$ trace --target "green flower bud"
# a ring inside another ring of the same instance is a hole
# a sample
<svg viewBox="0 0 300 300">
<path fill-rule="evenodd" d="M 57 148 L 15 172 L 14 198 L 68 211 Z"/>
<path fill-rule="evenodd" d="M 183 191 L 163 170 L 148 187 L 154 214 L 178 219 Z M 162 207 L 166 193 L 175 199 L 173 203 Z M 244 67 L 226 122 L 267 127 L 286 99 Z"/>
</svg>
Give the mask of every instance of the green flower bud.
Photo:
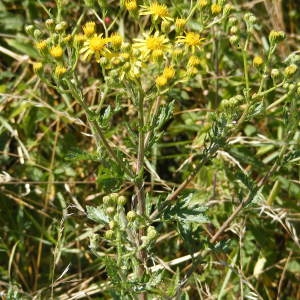
<svg viewBox="0 0 300 300">
<path fill-rule="evenodd" d="M 112 239 L 114 235 L 114 231 L 110 229 L 106 231 L 105 234 L 105 238 L 109 240 L 111 240 Z"/>
<path fill-rule="evenodd" d="M 115 210 L 116 212 L 115 207 L 110 206 L 106 208 L 106 211 L 107 215 L 112 216 L 113 214 L 114 216 Z"/>
<path fill-rule="evenodd" d="M 109 228 L 112 229 L 116 228 L 117 226 L 117 225 L 116 221 L 110 221 L 109 224 Z"/>
<path fill-rule="evenodd" d="M 104 204 L 107 205 L 111 204 L 111 200 L 109 196 L 105 195 L 107 196 L 102 197 L 104 198 L 102 199 Z"/>
<path fill-rule="evenodd" d="M 228 20 L 228 25 L 231 26 L 235 26 L 237 24 L 238 20 L 236 17 L 230 17 Z"/>
<path fill-rule="evenodd" d="M 297 90 L 297 95 L 300 96 L 300 87 L 298 87 Z"/>
<path fill-rule="evenodd" d="M 165 20 L 163 20 L 161 24 L 161 31 L 164 33 L 169 33 L 171 24 L 170 23 L 169 21 Z"/>
<path fill-rule="evenodd" d="M 117 200 L 117 204 L 121 206 L 124 206 L 126 204 L 127 200 L 125 196 L 119 196 Z"/>
<path fill-rule="evenodd" d="M 55 26 L 55 31 L 60 32 L 64 31 L 67 27 L 67 23 L 64 21 L 61 22 Z"/>
<path fill-rule="evenodd" d="M 154 240 L 157 236 L 158 234 L 156 230 L 153 226 L 149 226 L 147 229 L 147 238 L 150 240 Z"/>
<path fill-rule="evenodd" d="M 288 77 L 292 76 L 297 70 L 298 69 L 297 65 L 293 64 L 292 64 L 288 66 L 287 66 L 284 71 L 285 76 Z"/>
<path fill-rule="evenodd" d="M 289 88 L 288 86 L 289 91 L 293 91 L 296 87 L 296 85 L 294 84 L 289 84 Z"/>
<path fill-rule="evenodd" d="M 277 69 L 272 69 L 271 72 L 271 78 L 274 79 L 274 80 L 279 78 L 280 76 L 280 71 Z"/>
<path fill-rule="evenodd" d="M 232 26 L 230 29 L 230 34 L 234 34 L 233 35 L 237 33 L 238 31 L 238 27 L 236 26 Z"/>
<path fill-rule="evenodd" d="M 27 34 L 33 35 L 34 33 L 34 26 L 32 25 L 27 25 L 26 27 L 25 25 L 25 30 Z"/>
<path fill-rule="evenodd" d="M 239 41 L 240 41 L 238 36 L 237 35 L 234 35 L 230 36 L 229 40 L 232 45 L 237 46 L 239 45 Z"/>
<path fill-rule="evenodd" d="M 127 217 L 128 222 L 134 222 L 137 217 L 137 216 L 136 212 L 131 210 L 131 211 L 128 212 L 126 217 Z"/>
<path fill-rule="evenodd" d="M 53 19 L 47 19 L 45 22 L 45 24 L 47 28 L 47 29 L 52 30 L 54 29 L 55 23 Z"/>
<path fill-rule="evenodd" d="M 233 7 L 231 4 L 226 4 L 223 9 L 223 14 L 226 15 L 230 15 L 228 14 L 232 11 Z"/>
<path fill-rule="evenodd" d="M 274 45 L 282 41 L 285 37 L 285 33 L 282 31 L 278 31 L 272 30 L 269 35 L 269 41 L 271 45 Z"/>
<path fill-rule="evenodd" d="M 42 33 L 39 29 L 35 29 L 33 33 L 33 35 L 35 39 L 39 39 L 42 35 Z"/>
<path fill-rule="evenodd" d="M 109 62 L 107 58 L 105 57 L 101 57 L 99 61 L 100 65 L 104 67 L 107 66 L 108 62 Z"/>
</svg>

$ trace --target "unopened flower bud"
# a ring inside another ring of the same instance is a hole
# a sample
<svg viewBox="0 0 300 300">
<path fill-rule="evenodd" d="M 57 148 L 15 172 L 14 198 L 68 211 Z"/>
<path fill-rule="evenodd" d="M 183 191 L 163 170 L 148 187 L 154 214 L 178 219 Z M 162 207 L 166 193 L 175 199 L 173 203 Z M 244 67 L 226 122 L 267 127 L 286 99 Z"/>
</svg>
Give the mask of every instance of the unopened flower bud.
<svg viewBox="0 0 300 300">
<path fill-rule="evenodd" d="M 115 221 L 110 221 L 109 224 L 109 228 L 112 229 L 116 228 L 117 224 Z"/>
<path fill-rule="evenodd" d="M 154 240 L 157 236 L 158 234 L 156 230 L 153 226 L 149 226 L 147 229 L 147 236 L 150 240 Z"/>
<path fill-rule="evenodd" d="M 280 71 L 277 69 L 272 69 L 271 72 L 271 77 L 272 79 L 276 79 L 280 77 Z"/>
<path fill-rule="evenodd" d="M 229 26 L 233 26 L 237 24 L 238 20 L 236 17 L 230 17 L 228 20 L 228 24 Z"/>
<path fill-rule="evenodd" d="M 226 4 L 223 9 L 223 14 L 226 15 L 230 15 L 228 14 L 232 11 L 233 7 L 231 4 Z"/>
<path fill-rule="evenodd" d="M 105 234 L 105 238 L 109 240 L 111 240 L 112 239 L 114 235 L 114 231 L 110 229 L 106 231 Z"/>
<path fill-rule="evenodd" d="M 107 215 L 111 216 L 114 215 L 115 211 L 115 207 L 110 206 L 106 208 L 106 211 Z"/>
<path fill-rule="evenodd" d="M 130 222 L 134 222 L 135 218 L 136 220 L 137 215 L 135 211 L 132 210 L 128 212 L 126 218 L 127 216 L 127 220 Z"/>
<path fill-rule="evenodd" d="M 237 46 L 239 45 L 239 37 L 237 35 L 234 35 L 230 36 L 229 40 L 232 45 Z"/>
<path fill-rule="evenodd" d="M 289 88 L 288 86 L 289 91 L 293 91 L 296 87 L 296 85 L 294 84 L 289 84 Z"/>
<path fill-rule="evenodd" d="M 47 19 L 45 22 L 46 27 L 50 30 L 54 30 L 53 29 L 55 25 L 55 23 L 53 19 Z"/>
<path fill-rule="evenodd" d="M 292 64 L 288 66 L 287 66 L 284 71 L 285 76 L 288 77 L 292 76 L 297 70 L 298 67 L 296 66 L 298 65 Z"/>
<path fill-rule="evenodd" d="M 169 33 L 171 24 L 170 23 L 168 20 L 163 20 L 161 24 L 161 31 L 165 33 Z"/>
<path fill-rule="evenodd" d="M 117 204 L 121 206 L 124 206 L 126 204 L 127 200 L 125 196 L 122 195 L 118 197 L 117 200 Z"/>
<path fill-rule="evenodd" d="M 282 31 L 278 31 L 272 30 L 269 35 L 269 40 L 272 46 L 273 45 L 274 45 L 282 41 L 285 37 L 285 33 Z"/>
<path fill-rule="evenodd" d="M 35 29 L 33 33 L 35 39 L 39 39 L 42 35 L 42 33 L 39 29 Z"/>
<path fill-rule="evenodd" d="M 237 33 L 238 31 L 238 27 L 236 26 L 232 26 L 230 29 L 230 34 L 234 34 L 233 35 Z"/>
<path fill-rule="evenodd" d="M 25 25 L 25 30 L 27 34 L 33 35 L 34 31 L 34 26 L 32 25 L 27 25 L 26 27 Z"/>
</svg>

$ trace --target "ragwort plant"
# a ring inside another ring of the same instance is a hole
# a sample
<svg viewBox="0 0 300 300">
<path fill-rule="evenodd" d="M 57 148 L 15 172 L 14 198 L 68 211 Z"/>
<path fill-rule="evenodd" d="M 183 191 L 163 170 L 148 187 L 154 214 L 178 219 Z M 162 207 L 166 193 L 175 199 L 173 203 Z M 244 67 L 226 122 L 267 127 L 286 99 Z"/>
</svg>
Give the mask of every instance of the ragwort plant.
<svg viewBox="0 0 300 300">
<path fill-rule="evenodd" d="M 102 195 L 100 204 L 86 207 L 87 217 L 103 226 L 101 232 L 90 236 L 90 250 L 105 262 L 107 275 L 107 289 L 115 299 L 166 299 L 190 293 L 185 287 L 211 253 L 223 253 L 228 245 L 222 235 L 241 212 L 263 196 L 262 192 L 269 177 L 274 176 L 286 161 L 287 148 L 296 131 L 296 100 L 300 93 L 300 85 L 296 82 L 297 62 L 290 59 L 280 62 L 275 54 L 277 45 L 285 39 L 284 32 L 272 30 L 264 49 L 258 47 L 255 37 L 260 31 L 254 14 L 236 11 L 232 5 L 223 0 L 180 3 L 170 7 L 163 3 L 151 1 L 122 0 L 116 18 L 107 24 L 110 7 L 105 1 L 85 1 L 92 13 L 84 23 L 82 17 L 72 26 L 63 21 L 61 13 L 61 2 L 57 1 L 57 16 L 47 20 L 39 26 L 27 26 L 26 30 L 33 40 L 41 58 L 33 64 L 33 70 L 46 85 L 54 89 L 60 94 L 75 99 L 85 113 L 87 121 L 97 145 L 96 155 L 72 150 L 66 158 L 76 160 L 92 158 L 99 162 L 98 185 Z M 205 201 L 199 201 L 199 188 L 191 184 L 207 166 L 223 153 L 230 153 L 232 139 L 237 136 L 245 123 L 265 116 L 268 111 L 280 103 L 285 103 L 285 109 L 289 116 L 285 138 L 275 163 L 257 180 L 253 180 L 250 173 L 242 168 L 231 155 L 224 156 L 223 172 L 232 183 L 229 194 L 235 193 L 234 209 L 221 226 L 209 237 L 203 233 L 203 224 L 209 222 L 209 211 Z M 175 183 L 167 182 L 158 172 L 155 157 L 157 145 L 166 135 L 168 126 L 181 104 L 180 91 L 191 91 L 196 84 L 204 89 L 208 87 L 205 115 L 209 121 L 195 134 L 184 151 L 188 156 L 179 163 Z M 84 90 L 87 83 L 81 67 L 91 64 L 98 68 L 99 92 L 98 103 L 92 106 L 87 103 Z M 165 249 L 160 249 L 160 241 L 173 234 L 167 231 L 175 227 L 185 255 L 175 260 L 176 242 Z M 171 266 L 190 261 L 192 263 L 172 274 Z M 121 16 L 125 16 L 132 30 L 127 32 L 121 24 Z M 118 140 L 112 141 L 110 131 L 117 125 Z M 224 56 L 224 46 L 231 53 L 232 61 Z M 270 94 L 274 100 L 269 104 Z M 205 81 L 206 76 L 210 78 L 210 82 Z"/>
</svg>

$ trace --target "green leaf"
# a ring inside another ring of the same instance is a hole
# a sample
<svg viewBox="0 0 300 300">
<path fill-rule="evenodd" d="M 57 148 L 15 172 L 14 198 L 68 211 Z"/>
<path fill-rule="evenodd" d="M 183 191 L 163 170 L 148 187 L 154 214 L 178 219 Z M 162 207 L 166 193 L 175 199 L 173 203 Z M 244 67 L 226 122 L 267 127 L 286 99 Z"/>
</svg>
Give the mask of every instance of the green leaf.
<svg viewBox="0 0 300 300">
<path fill-rule="evenodd" d="M 100 206 L 96 207 L 90 206 L 86 206 L 87 213 L 87 217 L 92 220 L 98 223 L 105 224 L 107 224 L 109 221 L 109 219 L 105 213 L 103 208 Z"/>
<path fill-rule="evenodd" d="M 191 193 L 185 198 L 181 200 L 174 205 L 166 209 L 165 214 L 164 212 L 164 217 L 168 219 L 172 219 L 186 223 L 188 222 L 199 223 L 204 223 L 208 222 L 208 218 L 203 214 L 207 209 L 207 207 L 201 205 L 197 205 L 197 203 L 190 203 L 192 202 L 193 194 Z"/>
<path fill-rule="evenodd" d="M 18 41 L 20 40 L 5 39 L 5 40 L 9 46 L 10 46 L 16 50 L 20 53 L 27 55 L 37 60 L 40 59 L 40 58 L 37 52 L 30 44 L 24 42 Z"/>
</svg>

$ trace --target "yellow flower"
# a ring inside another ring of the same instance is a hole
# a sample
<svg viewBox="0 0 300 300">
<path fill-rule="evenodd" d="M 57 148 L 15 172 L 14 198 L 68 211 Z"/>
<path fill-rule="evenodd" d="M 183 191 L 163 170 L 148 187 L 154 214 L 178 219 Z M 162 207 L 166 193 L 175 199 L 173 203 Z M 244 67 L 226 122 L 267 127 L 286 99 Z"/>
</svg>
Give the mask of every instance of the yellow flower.
<svg viewBox="0 0 300 300">
<path fill-rule="evenodd" d="M 202 42 L 204 39 L 205 38 L 201 38 L 200 34 L 193 32 L 187 32 L 185 36 L 178 36 L 177 38 L 178 42 L 180 42 L 184 43 L 187 47 L 191 47 L 192 51 L 193 52 L 194 52 L 196 47 L 199 48 L 202 43 Z"/>
<path fill-rule="evenodd" d="M 54 72 L 57 77 L 59 77 L 65 73 L 66 73 L 67 69 L 63 66 L 62 65 L 58 65 L 57 67 L 56 65 L 55 71 L 56 72 Z"/>
<path fill-rule="evenodd" d="M 114 33 L 109 37 L 108 41 L 109 39 L 109 41 L 115 48 L 119 48 L 122 44 L 123 40 L 122 36 L 118 33 Z"/>
<path fill-rule="evenodd" d="M 201 0 L 199 1 L 199 5 L 202 9 L 203 8 L 208 5 L 208 1 L 206 0 Z"/>
<path fill-rule="evenodd" d="M 156 20 L 159 18 L 166 19 L 172 19 L 167 17 L 169 17 L 169 12 L 167 6 L 163 4 L 159 4 L 159 3 L 155 1 L 148 6 L 142 6 L 142 8 L 140 12 L 140 15 L 151 15 L 155 18 L 153 19 Z"/>
<path fill-rule="evenodd" d="M 167 84 L 167 78 L 163 75 L 161 75 L 157 77 L 155 81 L 156 85 L 159 87 L 161 87 Z"/>
<path fill-rule="evenodd" d="M 137 5 L 136 0 L 126 0 L 125 2 L 125 6 L 128 11 L 132 11 L 136 9 L 137 9 Z"/>
<path fill-rule="evenodd" d="M 145 38 L 146 39 L 134 39 L 135 43 L 133 44 L 133 48 L 138 49 L 139 49 L 144 57 L 151 55 L 157 56 L 157 54 L 159 54 L 158 56 L 160 56 L 164 54 L 168 49 L 168 42 L 169 40 L 163 35 L 159 35 L 159 32 L 157 32 L 153 35 L 151 35 L 143 34 Z"/>
<path fill-rule="evenodd" d="M 37 73 L 42 69 L 43 65 L 41 62 L 37 62 L 33 63 L 33 70 L 36 74 Z"/>
<path fill-rule="evenodd" d="M 80 43 L 86 40 L 86 36 L 83 34 L 76 34 L 74 37 L 74 42 L 76 43 Z"/>
<path fill-rule="evenodd" d="M 177 31 L 180 31 L 185 27 L 187 20 L 182 18 L 177 18 L 175 22 L 175 27 Z"/>
<path fill-rule="evenodd" d="M 289 77 L 290 76 L 291 76 L 296 72 L 298 68 L 297 65 L 293 64 L 292 64 L 288 66 L 284 69 L 284 72 L 285 76 Z"/>
<path fill-rule="evenodd" d="M 59 46 L 55 46 L 50 49 L 50 55 L 55 58 L 60 58 L 63 54 L 63 49 L 58 45 Z"/>
<path fill-rule="evenodd" d="M 260 56 L 255 56 L 253 60 L 253 65 L 257 67 L 258 67 L 263 64 L 263 58 Z"/>
<path fill-rule="evenodd" d="M 200 64 L 200 60 L 197 56 L 193 55 L 189 58 L 188 63 L 188 67 L 192 67 L 196 66 Z"/>
<path fill-rule="evenodd" d="M 39 51 L 40 51 L 44 50 L 47 46 L 47 40 L 43 40 L 41 41 L 36 43 L 35 46 Z"/>
<path fill-rule="evenodd" d="M 212 4 L 211 6 L 211 10 L 212 14 L 219 14 L 221 12 L 222 8 L 220 5 L 215 3 L 216 4 Z"/>
<path fill-rule="evenodd" d="M 72 36 L 73 35 L 70 34 L 66 35 L 63 39 L 63 40 L 66 44 L 67 43 L 70 41 L 71 41 L 72 37 Z"/>
<path fill-rule="evenodd" d="M 80 54 L 84 54 L 83 56 L 83 60 L 85 60 L 90 59 L 94 54 L 97 62 L 98 62 L 100 58 L 100 55 L 105 53 L 108 51 L 106 47 L 105 47 L 108 42 L 108 39 L 104 38 L 102 38 L 102 34 L 98 35 L 95 35 L 84 42 L 84 44 L 81 50 L 80 49 Z"/>
<path fill-rule="evenodd" d="M 161 76 L 163 76 L 167 79 L 170 79 L 174 77 L 175 73 L 175 71 L 173 67 L 165 67 L 163 71 L 163 75 Z"/>
<path fill-rule="evenodd" d="M 95 26 L 96 26 L 95 22 L 87 22 L 83 27 L 82 25 L 83 32 L 84 30 L 84 36 L 85 34 L 88 38 L 89 37 L 95 33 Z"/>
</svg>

